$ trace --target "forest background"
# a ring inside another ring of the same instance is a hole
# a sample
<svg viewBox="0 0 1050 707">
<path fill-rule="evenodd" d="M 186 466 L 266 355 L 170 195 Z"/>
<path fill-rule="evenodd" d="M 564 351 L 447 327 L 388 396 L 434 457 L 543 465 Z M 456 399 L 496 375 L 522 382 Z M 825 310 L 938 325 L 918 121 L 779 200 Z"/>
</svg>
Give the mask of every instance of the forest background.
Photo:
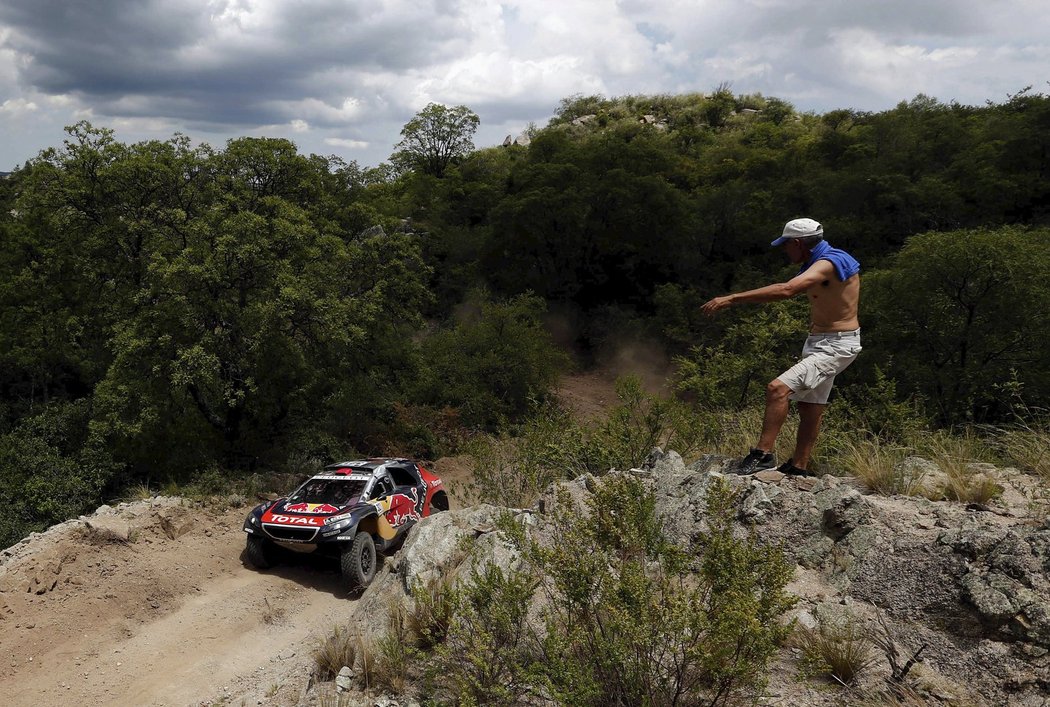
<svg viewBox="0 0 1050 707">
<path fill-rule="evenodd" d="M 392 454 L 431 458 L 461 452 L 482 437 L 514 436 L 560 419 L 547 402 L 560 375 L 570 367 L 588 368 L 626 341 L 657 346 L 674 361 L 672 403 L 647 399 L 626 384 L 621 414 L 641 421 L 651 438 L 620 436 L 635 455 L 671 429 L 695 448 L 726 441 L 724 430 L 760 409 L 765 382 L 795 358 L 807 327 L 805 301 L 736 308 L 713 321 L 699 317 L 699 305 L 712 296 L 789 278 L 795 271 L 769 243 L 788 219 L 806 215 L 822 222 L 829 242 L 854 254 L 863 264 L 864 353 L 843 379 L 823 456 L 843 451 L 834 429 L 900 446 L 930 431 L 985 435 L 1023 428 L 1045 442 L 1050 366 L 1050 97 L 1025 89 L 1000 104 L 969 106 L 919 96 L 886 112 L 798 113 L 785 101 L 759 95 L 736 95 L 725 85 L 707 95 L 566 98 L 547 127 L 529 129 L 527 143 L 473 150 L 477 116 L 467 107 L 428 106 L 406 125 L 389 163 L 372 168 L 299 152 L 288 140 L 240 137 L 219 150 L 177 134 L 171 140 L 122 145 L 109 130 L 78 123 L 63 146 L 49 149 L 0 182 L 0 502 L 0 547 L 135 489 L 219 485 L 269 470 L 296 471 L 337 458 Z M 592 465 L 619 460 L 590 450 Z"/>
</svg>

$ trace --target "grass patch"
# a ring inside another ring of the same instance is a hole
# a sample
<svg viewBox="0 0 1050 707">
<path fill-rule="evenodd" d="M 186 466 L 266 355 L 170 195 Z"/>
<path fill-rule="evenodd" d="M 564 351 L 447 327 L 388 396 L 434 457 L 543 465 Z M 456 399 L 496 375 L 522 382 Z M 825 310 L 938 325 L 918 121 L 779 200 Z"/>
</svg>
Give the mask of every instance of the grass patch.
<svg viewBox="0 0 1050 707">
<path fill-rule="evenodd" d="M 1050 426 L 1045 424 L 1032 426 L 1024 424 L 994 430 L 993 437 L 996 447 L 1006 460 L 1024 471 L 1036 474 L 1046 481 L 1050 482 Z"/>
<path fill-rule="evenodd" d="M 995 461 L 992 450 L 986 439 L 978 437 L 973 431 L 967 430 L 960 434 L 952 434 L 946 431 L 940 431 L 923 438 L 919 445 L 921 454 L 935 463 L 948 477 L 943 493 L 946 499 L 967 503 L 986 503 L 1001 494 L 1003 487 L 991 476 L 976 465 Z"/>
<path fill-rule="evenodd" d="M 415 645 L 422 650 L 429 650 L 444 642 L 450 630 L 458 604 L 459 594 L 448 577 L 443 575 L 431 579 L 426 583 L 417 582 L 412 588 L 413 607 L 406 615 L 406 623 Z"/>
<path fill-rule="evenodd" d="M 369 683 L 396 694 L 403 694 L 406 688 L 408 672 L 415 654 L 411 645 L 412 639 L 407 620 L 408 612 L 403 604 L 395 599 L 389 604 L 386 633 L 374 642 L 374 660 L 371 666 Z"/>
</svg>

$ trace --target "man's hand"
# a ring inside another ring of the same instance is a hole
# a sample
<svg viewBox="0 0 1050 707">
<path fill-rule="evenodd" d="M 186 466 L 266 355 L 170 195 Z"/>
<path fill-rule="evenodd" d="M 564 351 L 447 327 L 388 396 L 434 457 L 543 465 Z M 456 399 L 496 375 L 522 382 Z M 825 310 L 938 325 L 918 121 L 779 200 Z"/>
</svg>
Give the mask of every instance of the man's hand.
<svg viewBox="0 0 1050 707">
<path fill-rule="evenodd" d="M 724 296 L 722 297 L 716 297 L 710 300 L 701 307 L 701 312 L 708 316 L 712 316 L 719 311 L 730 306 L 732 302 L 730 296 Z"/>
</svg>

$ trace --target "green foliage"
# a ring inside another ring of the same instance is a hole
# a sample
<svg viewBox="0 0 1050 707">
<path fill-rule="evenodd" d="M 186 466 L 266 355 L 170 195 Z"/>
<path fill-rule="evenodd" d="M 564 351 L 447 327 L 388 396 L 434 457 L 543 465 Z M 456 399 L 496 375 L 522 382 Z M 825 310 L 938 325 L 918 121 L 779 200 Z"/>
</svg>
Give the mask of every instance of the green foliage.
<svg viewBox="0 0 1050 707">
<path fill-rule="evenodd" d="M 462 588 L 458 613 L 437 656 L 442 685 L 452 696 L 455 704 L 465 705 L 518 704 L 534 678 L 531 673 L 535 659 L 531 647 L 534 643 L 526 622 L 529 604 L 535 585 L 533 578 L 523 571 L 505 572 L 495 565 L 487 565 L 480 569 L 474 569 Z"/>
<path fill-rule="evenodd" d="M 545 398 L 567 362 L 566 357 L 554 346 L 540 319 L 545 309 L 542 299 L 531 295 L 521 295 L 504 302 L 492 302 L 486 294 L 480 292 L 476 310 L 466 313 L 454 327 L 436 332 L 427 339 L 424 345 L 425 354 L 421 397 L 433 405 L 452 405 L 459 409 L 463 423 L 469 426 L 494 427 L 502 422 L 518 418 L 527 411 L 531 401 Z"/>
<path fill-rule="evenodd" d="M 602 417 L 589 423 L 582 423 L 557 405 L 540 405 L 519 425 L 512 428 L 513 437 L 477 438 L 470 448 L 474 461 L 473 477 L 469 487 L 471 496 L 481 500 L 513 507 L 527 507 L 553 481 L 573 478 L 586 473 L 602 475 L 613 469 L 628 469 L 641 465 L 654 446 L 665 445 L 687 455 L 698 450 L 707 433 L 707 416 L 696 413 L 686 404 L 645 394 L 638 379 L 627 377 L 617 382 L 618 403 Z"/>
<path fill-rule="evenodd" d="M 587 467 L 587 457 L 585 433 L 579 423 L 566 411 L 553 404 L 539 407 L 514 429 L 514 437 L 479 437 L 468 447 L 475 467 L 467 490 L 472 498 L 509 507 L 527 507 L 551 482 L 565 478 Z"/>
<path fill-rule="evenodd" d="M 865 321 L 873 321 L 879 332 L 876 356 L 886 361 L 886 372 L 902 385 L 905 393 L 918 393 L 929 399 L 940 422 L 949 423 L 1001 418 L 1009 409 L 996 385 L 1013 377 L 1029 403 L 1045 401 L 1050 393 L 1050 353 L 1037 343 L 1050 337 L 1050 321 L 1043 313 L 1050 310 L 1050 231 L 1013 228 L 927 233 L 910 239 L 888 268 L 866 278 Z"/>
<path fill-rule="evenodd" d="M 478 116 L 467 107 L 462 105 L 449 108 L 440 104 L 430 103 L 408 122 L 401 131 L 402 140 L 395 146 L 397 150 L 391 157 L 391 162 L 404 170 L 418 169 L 425 174 L 440 178 L 453 161 L 466 155 L 473 149 L 472 138 L 480 123 Z"/>
<path fill-rule="evenodd" d="M 701 405 L 719 407 L 742 406 L 763 398 L 767 382 L 793 364 L 796 359 L 800 341 L 806 330 L 804 317 L 805 303 L 800 300 L 789 300 L 748 311 L 731 324 L 717 344 L 695 347 L 689 357 L 678 357 L 679 372 L 676 386 L 678 390 L 696 399 Z"/>
<path fill-rule="evenodd" d="M 885 374 L 879 364 L 874 365 L 874 380 L 870 383 L 861 383 L 842 387 L 835 417 L 839 428 L 860 429 L 885 441 L 900 444 L 914 439 L 929 426 L 924 412 L 913 398 L 901 400 L 896 381 Z"/>
<path fill-rule="evenodd" d="M 577 508 L 566 494 L 559 499 L 553 514 L 556 542 L 548 546 L 530 545 L 529 556 L 546 578 L 543 586 L 548 595 L 542 665 L 551 690 L 559 702 L 571 704 L 728 704 L 761 689 L 766 665 L 789 630 L 777 620 L 792 604 L 783 591 L 792 571 L 778 551 L 758 545 L 754 538 L 736 539 L 732 530 L 733 498 L 726 486 L 711 486 L 708 497 L 709 529 L 689 552 L 667 542 L 655 511 L 653 494 L 639 480 L 618 474 L 607 478 L 596 487 L 586 510 Z"/>
<path fill-rule="evenodd" d="M 102 491 L 118 471 L 106 454 L 82 444 L 86 434 L 88 407 L 82 402 L 77 404 L 55 403 L 31 417 L 25 418 L 14 430 L 0 436 L 0 502 L 6 510 L 0 523 L 0 548 L 12 545 L 30 532 L 43 530 L 52 525 L 91 510 L 102 503 Z"/>
<path fill-rule="evenodd" d="M 279 462 L 301 434 L 363 439 L 373 411 L 395 386 L 386 367 L 401 368 L 405 352 L 397 337 L 419 322 L 427 275 L 418 241 L 406 233 L 364 238 L 341 230 L 355 222 L 348 210 L 362 193 L 363 179 L 355 165 L 298 154 L 292 142 L 248 137 L 231 141 L 223 152 L 191 147 L 185 136 L 128 146 L 113 141 L 112 133 L 83 123 L 73 127 L 63 150 L 44 151 L 23 176 L 12 219 L 3 227 L 17 242 L 0 263 L 6 276 L 1 290 L 3 322 L 5 389 L 14 395 L 14 415 L 49 397 L 91 400 L 85 445 L 106 450 L 135 473 L 183 480 L 216 462 L 236 467 Z"/>
</svg>

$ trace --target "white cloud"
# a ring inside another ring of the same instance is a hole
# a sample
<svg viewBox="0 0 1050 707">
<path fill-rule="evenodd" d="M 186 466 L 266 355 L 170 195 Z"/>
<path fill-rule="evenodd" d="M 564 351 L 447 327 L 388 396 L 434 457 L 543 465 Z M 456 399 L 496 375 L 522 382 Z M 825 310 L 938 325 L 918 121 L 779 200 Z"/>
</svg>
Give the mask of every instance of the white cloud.
<svg viewBox="0 0 1050 707">
<path fill-rule="evenodd" d="M 118 3 L 71 4 L 63 14 L 36 0 L 3 0 L 0 17 L 0 170 L 56 142 L 62 126 L 83 118 L 120 129 L 120 140 L 152 138 L 165 128 L 219 140 L 251 133 L 293 137 L 304 152 L 338 148 L 371 165 L 388 157 L 404 123 L 428 102 L 470 105 L 482 118 L 477 144 L 495 144 L 532 121 L 542 125 L 562 99 L 575 93 L 615 95 L 709 90 L 725 80 L 739 93 L 759 92 L 784 98 L 805 111 L 849 107 L 871 110 L 885 109 L 920 92 L 966 103 L 1000 100 L 1029 84 L 1045 92 L 1050 43 L 1044 35 L 1050 11 L 1044 0 L 883 0 L 846 3 L 839 0 L 399 0 L 146 0 L 130 6 Z"/>
<path fill-rule="evenodd" d="M 328 137 L 323 140 L 324 144 L 336 147 L 342 147 L 352 149 L 365 149 L 369 147 L 369 142 L 342 138 Z"/>
</svg>

